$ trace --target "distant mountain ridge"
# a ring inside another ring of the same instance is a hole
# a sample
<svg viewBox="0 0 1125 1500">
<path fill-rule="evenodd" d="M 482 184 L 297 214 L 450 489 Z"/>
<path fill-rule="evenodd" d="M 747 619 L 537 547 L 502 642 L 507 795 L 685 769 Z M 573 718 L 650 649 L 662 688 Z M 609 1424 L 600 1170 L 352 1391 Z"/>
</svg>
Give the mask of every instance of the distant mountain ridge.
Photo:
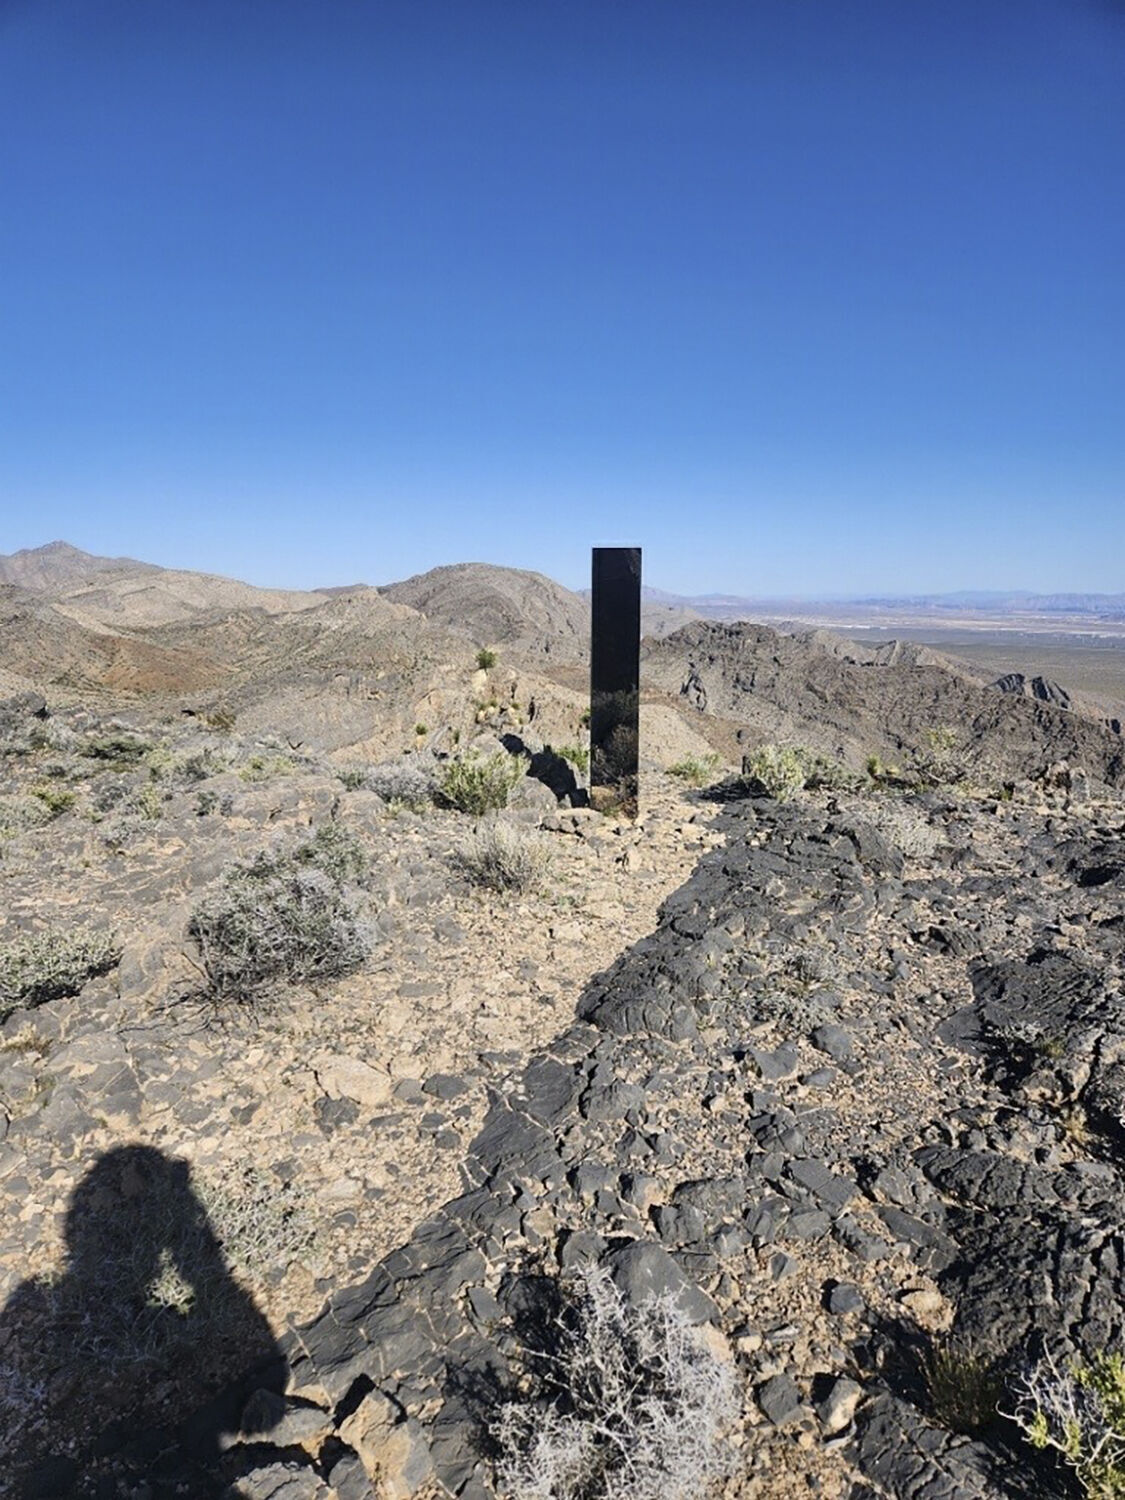
<svg viewBox="0 0 1125 1500">
<path fill-rule="evenodd" d="M 897 595 L 861 595 L 845 597 L 743 596 L 719 593 L 685 596 L 645 586 L 642 591 L 643 602 L 692 611 L 711 618 L 734 618 L 741 614 L 768 611 L 772 616 L 780 610 L 852 609 L 873 611 L 910 609 L 919 612 L 944 613 L 967 610 L 989 614 L 1054 613 L 1125 619 L 1125 593 L 1114 594 L 1070 592 L 1040 593 L 1011 590 L 982 591 L 966 590 L 937 594 Z"/>
</svg>

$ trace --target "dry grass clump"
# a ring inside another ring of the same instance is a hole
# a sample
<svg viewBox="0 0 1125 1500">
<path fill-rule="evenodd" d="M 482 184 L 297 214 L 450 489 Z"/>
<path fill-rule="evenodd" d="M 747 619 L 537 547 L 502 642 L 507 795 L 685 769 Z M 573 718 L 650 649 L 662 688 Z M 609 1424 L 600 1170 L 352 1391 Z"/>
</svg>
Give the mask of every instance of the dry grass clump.
<svg viewBox="0 0 1125 1500">
<path fill-rule="evenodd" d="M 471 882 L 498 891 L 524 891 L 537 887 L 551 862 L 553 852 L 547 840 L 534 831 L 498 818 L 490 818 L 478 825 L 455 856 L 455 864 Z"/>
<path fill-rule="evenodd" d="M 922 1366 L 933 1415 L 950 1431 L 971 1436 L 995 1420 L 1002 1386 L 994 1361 L 971 1346 L 946 1339 L 935 1341 L 924 1357 Z"/>
<path fill-rule="evenodd" d="M 340 977 L 356 970 L 366 958 L 370 949 L 355 909 L 336 877 L 347 870 L 354 855 L 346 848 L 329 840 L 319 846 L 314 838 L 311 855 L 307 846 L 287 856 L 259 855 L 254 861 L 229 870 L 218 889 L 203 901 L 190 918 L 187 930 L 199 949 L 209 992 L 215 1000 L 252 1001 L 285 982 L 314 982 Z"/>
<path fill-rule="evenodd" d="M 570 1304 L 557 1324 L 557 1351 L 538 1356 L 526 1399 L 504 1406 L 495 1431 L 501 1454 L 496 1473 L 507 1500 L 700 1500 L 714 1493 L 733 1470 L 734 1454 L 727 1440 L 739 1410 L 735 1368 L 716 1357 L 670 1293 L 630 1306 L 605 1270 L 590 1266 L 579 1273 L 570 1287 Z"/>
<path fill-rule="evenodd" d="M 502 750 L 482 759 L 471 754 L 449 761 L 444 768 L 437 785 L 436 798 L 442 805 L 478 817 L 504 808 L 513 789 L 526 773 L 530 763 L 527 757 L 510 755 Z"/>
<path fill-rule="evenodd" d="M 668 767 L 668 774 L 684 781 L 689 787 L 700 788 L 713 781 L 720 765 L 720 757 L 713 752 L 702 758 L 689 756 Z"/>
<path fill-rule="evenodd" d="M 106 972 L 118 963 L 122 950 L 114 934 L 82 925 L 63 931 L 51 931 L 19 937 L 0 946 L 0 1020 L 19 1007 L 33 1007 L 54 999 L 77 994 L 89 979 Z"/>
</svg>

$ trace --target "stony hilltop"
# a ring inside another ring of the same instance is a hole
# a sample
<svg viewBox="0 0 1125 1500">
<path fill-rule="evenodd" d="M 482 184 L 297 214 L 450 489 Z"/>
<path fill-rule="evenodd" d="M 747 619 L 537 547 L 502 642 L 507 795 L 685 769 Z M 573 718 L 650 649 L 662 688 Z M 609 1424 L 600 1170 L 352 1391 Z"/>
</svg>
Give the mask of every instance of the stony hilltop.
<svg viewBox="0 0 1125 1500">
<path fill-rule="evenodd" d="M 584 805 L 582 623 L 557 585 L 472 564 L 410 580 L 409 598 L 361 586 L 284 609 L 224 602 L 163 623 L 84 623 L 59 608 L 49 564 L 26 560 L 6 574 L 0 749 L 0 1495 L 274 1500 L 593 1497 L 601 1481 L 521 1472 L 501 1410 L 528 1407 L 540 1435 L 575 1422 L 606 1381 L 551 1387 L 561 1352 L 599 1350 L 583 1295 L 616 1312 L 618 1338 L 673 1298 L 692 1381 L 653 1380 L 669 1440 L 696 1468 L 672 1498 L 979 1500 L 1096 1494 L 1090 1475 L 1025 1436 L 1074 1369 L 1097 1372 L 1124 1337 L 1125 775 L 1120 728 L 1046 695 L 982 683 L 909 646 L 871 652 L 826 635 L 699 621 L 645 644 L 640 819 L 615 823 Z M 461 793 L 482 766 L 502 790 L 489 817 Z M 119 565 L 82 571 L 65 552 L 60 575 L 73 598 Z M 108 651 L 153 672 L 113 679 Z M 572 624 L 545 650 L 558 611 Z"/>
</svg>

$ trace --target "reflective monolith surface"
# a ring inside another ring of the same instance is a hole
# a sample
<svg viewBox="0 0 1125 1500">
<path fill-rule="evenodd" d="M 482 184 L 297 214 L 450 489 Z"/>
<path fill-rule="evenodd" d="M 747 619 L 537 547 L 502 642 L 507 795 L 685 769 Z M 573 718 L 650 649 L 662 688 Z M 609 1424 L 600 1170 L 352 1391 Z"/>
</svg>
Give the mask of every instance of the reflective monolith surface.
<svg viewBox="0 0 1125 1500">
<path fill-rule="evenodd" d="M 594 548 L 592 554 L 592 605 L 590 759 L 591 798 L 595 806 L 632 818 L 638 813 L 639 687 L 641 548 Z"/>
</svg>

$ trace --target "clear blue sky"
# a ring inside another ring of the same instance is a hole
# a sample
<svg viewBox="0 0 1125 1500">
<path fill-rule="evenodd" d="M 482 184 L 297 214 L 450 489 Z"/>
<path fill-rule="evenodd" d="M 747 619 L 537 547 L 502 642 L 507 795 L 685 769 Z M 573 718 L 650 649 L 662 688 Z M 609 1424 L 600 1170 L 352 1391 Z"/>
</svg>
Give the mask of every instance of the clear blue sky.
<svg viewBox="0 0 1125 1500">
<path fill-rule="evenodd" d="M 288 585 L 389 581 L 447 561 L 483 560 L 539 569 L 574 587 L 586 584 L 591 543 L 641 542 L 647 581 L 672 590 L 824 594 L 987 587 L 1125 590 L 1125 4 L 1116 0 L 204 0 L 0 0 L 0 553 L 62 537 L 88 549 Z"/>
</svg>

